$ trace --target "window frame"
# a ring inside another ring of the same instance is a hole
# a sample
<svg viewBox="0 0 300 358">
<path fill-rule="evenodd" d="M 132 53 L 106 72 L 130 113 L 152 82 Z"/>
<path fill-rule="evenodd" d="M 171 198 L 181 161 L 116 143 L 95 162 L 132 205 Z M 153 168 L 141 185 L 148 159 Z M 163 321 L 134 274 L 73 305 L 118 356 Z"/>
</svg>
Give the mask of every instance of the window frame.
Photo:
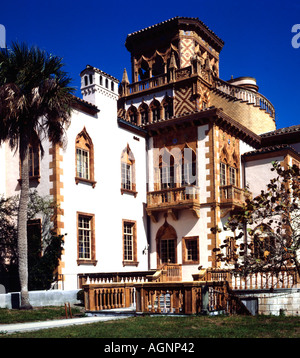
<svg viewBox="0 0 300 358">
<path fill-rule="evenodd" d="M 94 267 L 97 263 L 96 257 L 95 238 L 95 216 L 96 215 L 87 213 L 81 212 L 77 212 L 76 215 L 76 220 L 77 242 L 77 264 L 80 265 L 94 265 Z M 89 221 L 90 228 L 89 229 L 90 235 L 89 233 L 89 238 L 90 244 L 89 242 L 90 250 L 90 257 L 80 257 L 80 230 L 82 230 L 83 229 L 79 226 L 81 217 L 82 218 L 90 220 Z"/>
<path fill-rule="evenodd" d="M 122 151 L 121 158 L 121 163 L 120 167 L 121 173 L 121 186 L 120 190 L 122 195 L 125 193 L 126 194 L 131 194 L 135 197 L 137 196 L 136 185 L 136 176 L 135 159 L 133 154 L 128 144 L 127 143 L 127 147 Z M 127 181 L 128 177 L 130 180 L 130 184 L 129 189 L 127 186 Z M 129 176 L 127 175 L 129 172 Z"/>
<path fill-rule="evenodd" d="M 199 264 L 200 260 L 199 243 L 199 236 L 189 236 L 187 237 L 183 237 L 182 240 L 182 260 L 183 264 L 188 265 L 190 265 Z M 193 242 L 196 242 L 196 259 L 189 259 L 188 254 L 188 245 Z"/>
<path fill-rule="evenodd" d="M 75 145 L 75 183 L 77 184 L 82 183 L 86 183 L 90 184 L 94 188 L 96 184 L 96 182 L 94 179 L 94 148 L 93 143 L 90 137 L 87 132 L 85 126 L 82 131 L 76 136 Z M 87 160 L 88 166 L 88 178 L 80 177 L 79 175 L 77 155 L 77 150 L 79 150 L 88 153 L 87 158 L 88 156 L 88 162 Z"/>
<path fill-rule="evenodd" d="M 137 259 L 137 222 L 132 220 L 124 219 L 122 219 L 122 254 L 123 258 L 122 262 L 123 266 L 135 266 L 137 267 L 139 263 Z M 131 247 L 132 257 L 133 258 L 129 259 L 126 253 L 128 244 L 128 240 L 127 236 L 131 235 Z M 132 231 L 131 234 L 130 234 L 124 231 L 126 227 L 131 227 Z M 125 241 L 126 238 L 126 243 Z"/>
<path fill-rule="evenodd" d="M 90 162 L 89 164 L 90 158 L 89 160 L 90 155 L 89 151 L 78 147 L 76 147 L 76 177 L 80 179 L 78 180 L 90 180 Z M 83 163 L 80 165 L 81 171 L 79 171 L 78 166 L 78 151 L 80 151 L 79 157 L 81 158 L 80 163 Z M 86 158 L 84 157 L 83 153 L 87 153 Z M 86 163 L 86 168 L 85 166 Z"/>
<path fill-rule="evenodd" d="M 238 169 L 236 166 L 230 165 L 227 163 L 222 161 L 221 160 L 219 169 L 220 171 L 219 179 L 220 181 L 220 186 L 226 186 L 230 185 L 231 186 L 238 187 L 239 184 Z"/>
</svg>

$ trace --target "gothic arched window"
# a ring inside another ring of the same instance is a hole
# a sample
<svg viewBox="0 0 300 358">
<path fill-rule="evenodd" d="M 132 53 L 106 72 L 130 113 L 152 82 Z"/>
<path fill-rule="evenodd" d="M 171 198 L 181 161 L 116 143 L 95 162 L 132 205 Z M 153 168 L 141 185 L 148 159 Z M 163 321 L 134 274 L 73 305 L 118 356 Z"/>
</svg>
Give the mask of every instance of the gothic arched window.
<svg viewBox="0 0 300 358">
<path fill-rule="evenodd" d="M 82 131 L 77 135 L 75 145 L 76 167 L 75 180 L 77 185 L 81 181 L 90 182 L 94 188 L 96 183 L 94 180 L 94 148 L 93 143 L 90 137 L 87 132 L 85 126 Z"/>
<path fill-rule="evenodd" d="M 136 196 L 136 192 L 135 171 L 135 159 L 133 154 L 130 149 L 129 145 L 127 145 L 127 147 L 122 151 L 121 160 L 121 193 L 131 193 L 135 195 L 133 196 Z"/>
<path fill-rule="evenodd" d="M 170 263 L 177 263 L 177 234 L 175 229 L 165 221 L 165 223 L 158 229 L 156 237 L 157 255 L 157 266 L 160 267 L 165 264 Z"/>
</svg>

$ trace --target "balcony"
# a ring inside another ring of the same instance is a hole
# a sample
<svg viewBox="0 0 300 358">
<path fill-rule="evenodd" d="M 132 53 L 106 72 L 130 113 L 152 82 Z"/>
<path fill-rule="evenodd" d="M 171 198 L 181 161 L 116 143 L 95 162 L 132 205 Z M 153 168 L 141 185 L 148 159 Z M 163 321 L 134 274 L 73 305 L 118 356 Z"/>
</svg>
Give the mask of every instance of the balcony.
<svg viewBox="0 0 300 358">
<path fill-rule="evenodd" d="M 154 222 L 157 222 L 156 215 L 160 212 L 168 212 L 172 216 L 174 220 L 178 219 L 177 212 L 178 214 L 178 210 L 187 209 L 192 210 L 195 215 L 199 218 L 200 203 L 200 199 L 199 188 L 195 186 L 185 186 L 181 187 L 161 190 L 156 191 L 148 192 L 147 197 L 147 212 Z"/>
<path fill-rule="evenodd" d="M 231 185 L 226 185 L 224 186 L 220 186 L 220 197 L 221 207 L 225 207 L 242 206 L 245 202 L 247 199 L 251 197 L 251 193 L 248 191 L 244 189 Z"/>
</svg>

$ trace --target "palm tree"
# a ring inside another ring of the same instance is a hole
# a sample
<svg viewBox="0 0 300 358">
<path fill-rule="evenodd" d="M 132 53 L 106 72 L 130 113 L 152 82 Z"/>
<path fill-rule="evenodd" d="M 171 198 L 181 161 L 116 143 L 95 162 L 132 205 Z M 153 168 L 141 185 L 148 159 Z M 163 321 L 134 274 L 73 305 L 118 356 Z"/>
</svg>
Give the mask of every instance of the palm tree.
<svg viewBox="0 0 300 358">
<path fill-rule="evenodd" d="M 66 127 L 69 123 L 74 89 L 69 86 L 71 80 L 63 70 L 62 59 L 47 53 L 34 46 L 30 47 L 25 44 L 12 43 L 11 49 L 0 50 L 0 145 L 7 140 L 12 149 L 18 150 L 20 159 L 21 177 L 21 187 L 18 216 L 18 262 L 21 293 L 21 308 L 31 308 L 28 292 L 27 234 L 27 213 L 29 193 L 29 145 L 39 145 L 43 155 L 42 142 L 43 138 L 48 137 L 53 144 L 61 143 Z"/>
</svg>

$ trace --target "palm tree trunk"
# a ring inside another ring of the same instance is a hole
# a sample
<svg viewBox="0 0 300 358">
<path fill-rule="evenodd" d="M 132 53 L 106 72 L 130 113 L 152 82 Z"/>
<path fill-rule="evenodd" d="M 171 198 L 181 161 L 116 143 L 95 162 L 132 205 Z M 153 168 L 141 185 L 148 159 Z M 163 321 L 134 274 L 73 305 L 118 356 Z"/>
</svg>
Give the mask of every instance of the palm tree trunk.
<svg viewBox="0 0 300 358">
<path fill-rule="evenodd" d="M 28 309 L 32 308 L 29 301 L 28 284 L 28 254 L 27 231 L 27 216 L 29 196 L 29 156 L 28 141 L 24 138 L 20 137 L 20 154 L 21 176 L 21 189 L 19 206 L 18 215 L 18 262 L 19 276 L 21 291 L 21 309 Z"/>
</svg>

